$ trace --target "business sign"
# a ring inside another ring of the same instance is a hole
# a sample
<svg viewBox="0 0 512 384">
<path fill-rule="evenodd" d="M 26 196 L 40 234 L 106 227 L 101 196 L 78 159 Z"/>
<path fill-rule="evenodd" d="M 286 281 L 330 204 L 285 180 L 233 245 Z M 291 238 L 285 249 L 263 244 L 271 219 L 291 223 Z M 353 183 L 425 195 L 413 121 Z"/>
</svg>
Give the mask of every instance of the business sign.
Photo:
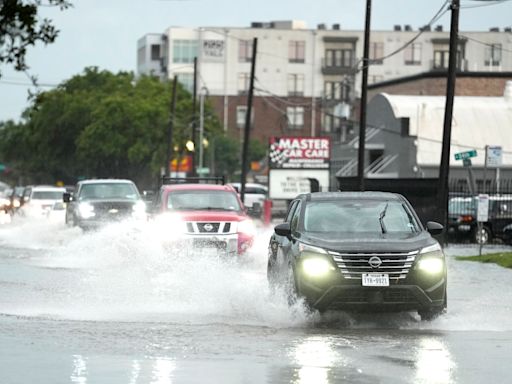
<svg viewBox="0 0 512 384">
<path fill-rule="evenodd" d="M 285 137 L 274 137 L 270 138 L 269 153 L 269 164 L 271 169 L 329 169 L 330 163 L 330 138 L 326 137 L 305 137 L 287 136 Z"/>
<path fill-rule="evenodd" d="M 485 194 L 480 194 L 478 195 L 477 216 L 477 221 L 480 222 L 487 222 L 488 220 L 489 204 L 489 195 Z"/>
<path fill-rule="evenodd" d="M 321 169 L 271 169 L 269 172 L 269 199 L 284 199 L 289 200 L 294 199 L 297 195 L 311 192 L 311 186 L 314 181 L 318 182 L 320 192 L 321 191 L 328 191 L 330 179 L 328 169 L 323 170 Z"/>
<path fill-rule="evenodd" d="M 487 159 L 487 166 L 490 167 L 500 167 L 502 164 L 502 147 L 500 146 L 488 146 L 486 151 Z"/>
<path fill-rule="evenodd" d="M 224 61 L 225 43 L 223 40 L 204 40 L 202 48 L 203 60 L 208 61 Z"/>
<path fill-rule="evenodd" d="M 471 150 L 469 151 L 457 153 L 454 154 L 455 160 L 462 160 L 471 158 L 477 156 L 477 151 L 475 150 Z"/>
</svg>

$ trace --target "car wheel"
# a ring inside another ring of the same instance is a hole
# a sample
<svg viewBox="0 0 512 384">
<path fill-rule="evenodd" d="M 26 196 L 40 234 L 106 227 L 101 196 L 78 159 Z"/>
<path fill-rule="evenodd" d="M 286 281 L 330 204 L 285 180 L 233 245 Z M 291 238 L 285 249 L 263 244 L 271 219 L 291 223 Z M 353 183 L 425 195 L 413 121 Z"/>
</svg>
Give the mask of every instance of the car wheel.
<svg viewBox="0 0 512 384">
<path fill-rule="evenodd" d="M 485 226 L 483 226 L 479 229 L 478 227 L 474 229 L 473 236 L 473 241 L 478 244 L 486 244 L 490 241 L 491 237 L 491 233 L 489 228 Z"/>
</svg>

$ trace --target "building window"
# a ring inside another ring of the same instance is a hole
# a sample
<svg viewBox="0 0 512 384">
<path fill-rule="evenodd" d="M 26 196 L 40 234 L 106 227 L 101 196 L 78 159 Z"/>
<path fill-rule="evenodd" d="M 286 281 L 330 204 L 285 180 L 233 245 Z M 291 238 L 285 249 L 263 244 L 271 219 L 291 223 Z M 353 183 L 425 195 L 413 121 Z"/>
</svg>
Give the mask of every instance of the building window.
<svg viewBox="0 0 512 384">
<path fill-rule="evenodd" d="M 384 55 L 384 43 L 382 42 L 374 42 L 370 44 L 370 53 L 369 58 L 372 65 L 378 65 L 383 64 L 383 62 L 382 58 Z"/>
<path fill-rule="evenodd" d="M 350 100 L 350 92 L 351 90 L 350 85 L 343 82 L 336 82 L 328 81 L 324 83 L 324 90 L 325 98 L 329 100 L 336 100 L 340 101 L 349 102 Z"/>
<path fill-rule="evenodd" d="M 404 61 L 405 65 L 421 65 L 421 55 L 422 47 L 421 43 L 413 43 L 406 47 L 404 51 Z"/>
<path fill-rule="evenodd" d="M 250 80 L 250 74 L 246 73 L 239 73 L 238 76 L 238 90 L 239 94 L 247 94 L 249 90 Z"/>
<path fill-rule="evenodd" d="M 290 41 L 289 44 L 289 62 L 292 63 L 304 63 L 305 61 L 305 42 L 303 41 Z"/>
<path fill-rule="evenodd" d="M 290 129 L 302 129 L 304 126 L 304 108 L 302 107 L 287 107 L 287 111 L 288 127 Z"/>
<path fill-rule="evenodd" d="M 434 53 L 434 68 L 437 69 L 441 69 L 448 68 L 449 58 L 449 50 L 435 50 Z"/>
<path fill-rule="evenodd" d="M 251 62 L 252 58 L 253 42 L 253 40 L 240 40 L 239 43 L 239 62 Z"/>
<path fill-rule="evenodd" d="M 335 50 L 329 49 L 326 52 L 326 56 L 325 63 L 326 67 L 338 67 L 349 68 L 353 66 L 354 60 L 353 62 L 354 54 L 353 49 L 339 49 Z"/>
<path fill-rule="evenodd" d="M 173 63 L 191 63 L 195 60 L 193 59 L 198 56 L 198 45 L 197 40 L 173 40 Z"/>
<path fill-rule="evenodd" d="M 247 106 L 243 105 L 245 106 L 237 106 L 236 113 L 236 122 L 237 128 L 241 129 L 245 128 L 247 111 Z M 251 119 L 250 128 L 254 127 L 253 126 L 254 118 L 254 109 L 252 109 L 251 114 Z"/>
<path fill-rule="evenodd" d="M 485 66 L 499 66 L 501 62 L 502 50 L 502 45 L 500 44 L 489 44 L 489 45 L 485 47 Z"/>
<path fill-rule="evenodd" d="M 154 44 L 152 44 L 151 47 L 151 59 L 152 61 L 156 61 L 160 60 L 160 45 Z"/>
<path fill-rule="evenodd" d="M 176 73 L 177 77 L 178 75 L 178 80 L 188 92 L 193 93 L 194 77 L 193 73 Z"/>
<path fill-rule="evenodd" d="M 303 96 L 304 92 L 304 75 L 302 74 L 288 74 L 288 96 Z"/>
</svg>

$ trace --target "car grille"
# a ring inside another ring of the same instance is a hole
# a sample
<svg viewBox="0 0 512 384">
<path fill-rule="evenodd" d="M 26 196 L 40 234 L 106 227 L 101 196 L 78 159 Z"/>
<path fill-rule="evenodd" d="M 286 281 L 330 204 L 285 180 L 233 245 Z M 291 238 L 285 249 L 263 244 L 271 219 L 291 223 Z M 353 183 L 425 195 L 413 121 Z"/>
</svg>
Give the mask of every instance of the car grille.
<svg viewBox="0 0 512 384">
<path fill-rule="evenodd" d="M 133 202 L 96 202 L 92 203 L 94 207 L 94 211 L 96 214 L 96 219 L 103 219 L 112 220 L 124 218 L 132 214 L 133 210 Z"/>
<path fill-rule="evenodd" d="M 351 289 L 349 288 L 342 291 L 338 297 L 329 304 L 329 309 L 344 309 L 349 304 L 363 304 L 374 303 L 378 299 L 378 303 L 383 304 L 394 304 L 398 305 L 403 304 L 411 304 L 418 303 L 417 299 L 409 290 L 389 288 L 383 290 L 373 289 L 363 289 L 359 288 Z"/>
<path fill-rule="evenodd" d="M 231 222 L 187 222 L 186 224 L 188 233 L 211 234 L 222 234 L 229 233 L 231 229 Z"/>
<path fill-rule="evenodd" d="M 347 279 L 357 279 L 361 280 L 363 273 L 385 273 L 389 275 L 390 280 L 396 280 L 405 279 L 418 254 L 418 251 L 404 252 L 372 253 L 350 252 L 345 253 L 330 251 L 329 253 L 333 258 L 342 274 Z M 373 267 L 369 264 L 371 259 L 376 261 L 380 260 L 381 264 L 377 267 Z"/>
</svg>

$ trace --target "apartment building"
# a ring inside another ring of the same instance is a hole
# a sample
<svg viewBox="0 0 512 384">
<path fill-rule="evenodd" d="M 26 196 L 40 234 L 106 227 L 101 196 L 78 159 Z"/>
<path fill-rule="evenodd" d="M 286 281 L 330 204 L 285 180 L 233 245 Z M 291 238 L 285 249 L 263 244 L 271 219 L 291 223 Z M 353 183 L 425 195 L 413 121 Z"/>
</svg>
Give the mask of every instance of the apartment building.
<svg viewBox="0 0 512 384">
<path fill-rule="evenodd" d="M 363 53 L 364 30 L 343 30 L 339 24 L 328 26 L 321 24 L 309 30 L 303 21 L 291 21 L 254 22 L 248 27 L 170 27 L 161 34 L 147 34 L 137 41 L 137 72 L 169 79 L 176 75 L 181 83 L 191 91 L 193 86 L 193 59 L 198 58 L 198 72 L 197 93 L 206 95 L 213 104 L 226 132 L 231 136 L 242 138 L 245 121 L 246 97 L 249 85 L 253 37 L 258 39 L 256 67 L 256 77 L 251 136 L 264 142 L 272 135 L 331 136 L 335 143 L 349 143 L 357 133 L 353 121 L 358 119 L 356 107 L 360 92 L 361 60 Z M 425 26 L 419 29 L 406 26 L 395 26 L 389 31 L 371 31 L 369 83 L 376 84 L 427 72 L 442 72 L 447 70 L 449 49 L 449 31 L 443 31 L 441 26 Z M 510 29 L 493 28 L 488 31 L 460 31 L 457 60 L 459 72 L 512 72 L 512 33 Z"/>
</svg>

